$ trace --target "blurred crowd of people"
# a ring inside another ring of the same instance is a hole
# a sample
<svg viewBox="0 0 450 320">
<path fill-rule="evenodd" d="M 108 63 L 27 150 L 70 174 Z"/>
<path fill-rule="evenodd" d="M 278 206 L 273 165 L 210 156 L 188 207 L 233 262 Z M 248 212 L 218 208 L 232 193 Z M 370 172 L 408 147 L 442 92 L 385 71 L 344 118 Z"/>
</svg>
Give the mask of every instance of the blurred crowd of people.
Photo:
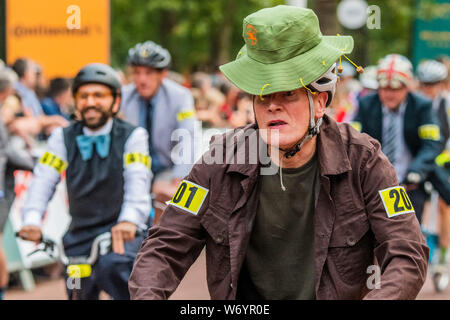
<svg viewBox="0 0 450 320">
<path fill-rule="evenodd" d="M 338 73 L 339 77 L 335 97 L 330 106 L 327 110 L 327 114 L 332 117 L 338 122 L 351 122 L 355 117 L 357 113 L 359 99 L 377 91 L 378 87 L 377 72 L 377 65 L 365 66 L 363 74 L 358 74 L 355 68 L 348 61 L 342 61 L 343 71 Z M 428 94 L 430 87 L 420 81 L 417 75 L 408 81 L 408 86 L 411 92 L 415 92 L 424 96 L 430 99 L 434 99 L 437 94 Z M 437 95 L 450 95 L 450 76 L 448 75 L 439 87 Z M 450 71 L 450 57 L 443 56 L 436 60 L 432 60 L 443 64 Z"/>
</svg>

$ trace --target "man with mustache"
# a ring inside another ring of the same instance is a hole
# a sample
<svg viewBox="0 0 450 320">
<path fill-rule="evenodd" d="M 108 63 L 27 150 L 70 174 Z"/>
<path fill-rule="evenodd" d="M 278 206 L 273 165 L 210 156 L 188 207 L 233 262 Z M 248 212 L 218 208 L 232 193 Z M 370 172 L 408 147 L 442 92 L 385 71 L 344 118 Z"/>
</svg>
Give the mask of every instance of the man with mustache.
<svg viewBox="0 0 450 320">
<path fill-rule="evenodd" d="M 150 161 L 147 142 L 148 136 L 145 129 L 136 127 L 115 117 L 120 105 L 121 95 L 121 84 L 115 71 L 107 65 L 95 63 L 83 67 L 74 79 L 73 90 L 77 115 L 80 120 L 65 128 L 57 128 L 49 138 L 46 152 L 34 169 L 34 176 L 23 209 L 23 226 L 19 233 L 20 238 L 32 241 L 39 242 L 42 236 L 41 223 L 46 208 L 60 179 L 61 174 L 65 169 L 70 213 L 72 220 L 62 242 L 67 256 L 88 256 L 95 236 L 111 230 L 113 252 L 99 257 L 90 278 L 82 278 L 81 289 L 77 289 L 77 297 L 84 299 L 98 299 L 99 292 L 103 290 L 114 299 L 128 299 L 127 282 L 135 256 L 144 236 L 135 237 L 137 229 L 147 229 L 146 223 L 151 207 L 149 192 L 151 178 Z M 68 288 L 68 296 L 72 297 L 72 291 Z"/>
<path fill-rule="evenodd" d="M 151 229 L 137 256 L 129 284 L 131 299 L 167 299 L 173 293 L 186 272 L 206 245 L 206 256 L 208 288 L 212 299 L 239 299 L 243 300 L 286 299 L 414 299 L 425 281 L 428 253 L 419 225 L 404 189 L 400 187 L 394 169 L 382 152 L 379 143 L 367 135 L 361 134 L 347 124 L 338 124 L 324 113 L 333 98 L 336 87 L 336 61 L 353 50 L 353 39 L 349 36 L 322 36 L 318 19 L 312 10 L 289 6 L 278 6 L 261 10 L 244 18 L 243 33 L 245 43 L 234 61 L 220 67 L 224 75 L 239 88 L 252 95 L 256 123 L 215 137 L 209 149 L 182 182 L 157 226 Z M 246 147 L 255 147 L 254 136 L 260 136 L 264 143 L 260 144 L 261 153 Z M 246 162 L 227 161 L 230 155 L 244 154 Z M 267 170 L 267 162 L 261 161 L 267 154 L 276 170 Z M 250 161 L 255 152 L 260 161 Z"/>
</svg>

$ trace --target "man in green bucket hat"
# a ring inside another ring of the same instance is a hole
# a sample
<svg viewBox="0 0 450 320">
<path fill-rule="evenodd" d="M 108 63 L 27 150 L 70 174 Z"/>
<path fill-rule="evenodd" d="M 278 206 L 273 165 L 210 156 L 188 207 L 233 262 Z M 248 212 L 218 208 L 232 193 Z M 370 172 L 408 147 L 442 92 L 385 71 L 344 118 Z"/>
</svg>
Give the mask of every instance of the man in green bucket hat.
<svg viewBox="0 0 450 320">
<path fill-rule="evenodd" d="M 244 46 L 233 61 L 220 67 L 227 78 L 242 90 L 253 95 L 256 123 L 213 138 L 210 147 L 184 180 L 162 216 L 159 224 L 151 229 L 137 256 L 129 284 L 131 299 L 167 299 L 175 290 L 189 268 L 206 245 L 207 287 L 213 299 L 415 299 L 425 280 L 427 268 L 428 251 L 413 209 L 403 188 L 398 183 L 394 169 L 382 152 L 379 143 L 367 135 L 360 134 L 347 124 L 339 124 L 325 115 L 325 109 L 333 98 L 337 81 L 336 62 L 353 50 L 353 39 L 347 36 L 322 36 L 317 17 L 312 10 L 288 6 L 279 6 L 261 10 L 246 17 L 243 24 Z M 251 161 L 256 153 L 258 161 Z"/>
</svg>

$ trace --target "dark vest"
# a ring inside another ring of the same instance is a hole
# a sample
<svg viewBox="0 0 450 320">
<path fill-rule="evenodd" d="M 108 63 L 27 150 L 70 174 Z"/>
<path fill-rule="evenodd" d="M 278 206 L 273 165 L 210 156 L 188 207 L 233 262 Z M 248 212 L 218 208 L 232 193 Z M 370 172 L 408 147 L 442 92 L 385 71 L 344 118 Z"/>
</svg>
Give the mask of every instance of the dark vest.
<svg viewBox="0 0 450 320">
<path fill-rule="evenodd" d="M 113 125 L 111 131 L 111 143 L 109 156 L 102 160 L 97 153 L 94 146 L 92 158 L 87 161 L 83 161 L 76 142 L 76 137 L 83 134 L 83 126 L 79 121 L 73 124 L 63 130 L 64 136 L 64 140 L 67 152 L 68 166 L 66 172 L 66 181 L 69 200 L 69 208 L 72 219 L 71 223 L 69 227 L 69 232 L 76 232 L 76 231 L 102 227 L 114 223 L 118 219 L 123 201 L 124 191 L 123 166 L 123 156 L 125 143 L 132 132 L 136 127 L 119 119 L 114 119 Z"/>
</svg>

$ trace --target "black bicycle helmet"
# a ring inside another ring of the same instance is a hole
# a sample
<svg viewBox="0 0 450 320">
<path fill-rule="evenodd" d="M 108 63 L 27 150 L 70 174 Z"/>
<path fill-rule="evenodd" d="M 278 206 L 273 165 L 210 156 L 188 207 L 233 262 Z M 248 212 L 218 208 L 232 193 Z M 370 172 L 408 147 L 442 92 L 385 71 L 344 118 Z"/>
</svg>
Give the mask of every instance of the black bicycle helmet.
<svg viewBox="0 0 450 320">
<path fill-rule="evenodd" d="M 152 67 L 156 69 L 165 69 L 169 67 L 171 62 L 171 56 L 168 50 L 165 49 L 159 45 L 151 41 L 147 41 L 143 43 L 139 43 L 129 50 L 128 54 L 127 63 L 132 65 Z"/>
<path fill-rule="evenodd" d="M 121 94 L 121 83 L 119 77 L 117 73 L 114 69 L 107 65 L 99 63 L 93 63 L 87 65 L 80 70 L 76 76 L 73 82 L 73 94 L 75 95 L 80 86 L 90 83 L 97 83 L 105 85 L 111 88 L 114 95 L 114 97 Z"/>
</svg>

